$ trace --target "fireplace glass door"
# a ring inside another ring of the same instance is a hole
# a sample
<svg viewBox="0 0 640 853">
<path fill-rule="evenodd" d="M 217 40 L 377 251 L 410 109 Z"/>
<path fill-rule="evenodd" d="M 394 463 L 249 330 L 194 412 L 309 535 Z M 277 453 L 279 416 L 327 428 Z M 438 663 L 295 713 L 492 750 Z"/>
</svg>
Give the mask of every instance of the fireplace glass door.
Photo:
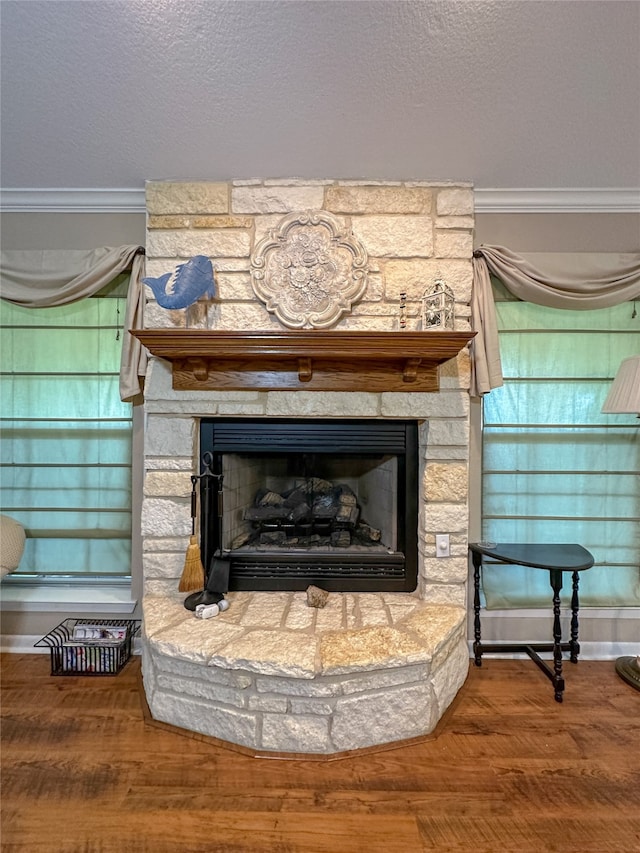
<svg viewBox="0 0 640 853">
<path fill-rule="evenodd" d="M 216 418 L 201 420 L 200 441 L 201 458 L 208 460 L 217 497 L 201 502 L 202 556 L 206 568 L 218 551 L 231 562 L 230 590 L 305 590 L 311 583 L 330 591 L 414 591 L 417 581 L 417 512 L 418 426 L 416 421 L 264 419 L 257 420 Z"/>
</svg>

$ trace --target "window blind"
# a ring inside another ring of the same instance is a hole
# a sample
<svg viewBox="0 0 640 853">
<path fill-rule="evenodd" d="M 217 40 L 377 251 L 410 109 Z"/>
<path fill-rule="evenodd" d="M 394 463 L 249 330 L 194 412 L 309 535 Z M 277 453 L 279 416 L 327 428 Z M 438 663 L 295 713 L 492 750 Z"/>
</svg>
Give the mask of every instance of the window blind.
<svg viewBox="0 0 640 853">
<path fill-rule="evenodd" d="M 505 384 L 483 398 L 483 460 L 482 495 L 483 539 L 491 541 L 580 543 L 593 553 L 596 565 L 580 577 L 581 606 L 640 606 L 640 423 L 634 415 L 602 415 L 601 407 L 622 359 L 640 351 L 639 325 L 630 303 L 595 311 L 573 311 L 553 309 L 511 299 L 496 303 Z M 549 582 L 546 573 L 494 564 L 483 569 L 483 590 L 488 608 L 549 607 Z M 565 604 L 569 601 L 570 589 L 562 591 Z"/>
<path fill-rule="evenodd" d="M 120 323 L 126 306 L 116 283 L 99 296 L 54 308 L 30 309 L 0 301 L 0 406 L 0 483 L 2 512 L 19 520 L 27 530 L 27 540 L 18 575 L 79 577 L 130 576 L 131 508 L 131 405 L 119 400 Z"/>
</svg>

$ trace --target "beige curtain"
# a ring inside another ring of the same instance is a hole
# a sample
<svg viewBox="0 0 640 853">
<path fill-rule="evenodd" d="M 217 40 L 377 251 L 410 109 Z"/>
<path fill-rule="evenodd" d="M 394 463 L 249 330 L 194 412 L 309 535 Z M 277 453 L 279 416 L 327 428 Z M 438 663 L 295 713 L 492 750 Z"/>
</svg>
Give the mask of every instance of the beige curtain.
<svg viewBox="0 0 640 853">
<path fill-rule="evenodd" d="M 123 401 L 131 400 L 141 392 L 141 378 L 145 375 L 147 356 L 139 341 L 129 334 L 129 329 L 142 329 L 145 298 L 143 280 L 144 270 L 144 247 L 131 245 L 112 248 L 105 247 L 93 250 L 66 251 L 52 250 L 9 250 L 1 252 L 0 265 L 0 298 L 25 307 L 35 308 L 59 306 L 91 296 L 107 285 L 120 273 L 130 270 L 130 280 L 124 322 L 120 371 L 120 396 Z"/>
<path fill-rule="evenodd" d="M 537 255 L 534 262 L 503 247 L 495 246 L 482 246 L 474 252 L 473 267 L 473 289 L 471 307 L 472 327 L 478 333 L 471 346 L 472 366 L 471 396 L 480 396 L 503 384 L 496 319 L 490 277 L 490 272 L 500 279 L 508 291 L 520 300 L 555 308 L 577 310 L 591 310 L 610 306 L 640 298 L 640 254 L 557 254 Z"/>
</svg>

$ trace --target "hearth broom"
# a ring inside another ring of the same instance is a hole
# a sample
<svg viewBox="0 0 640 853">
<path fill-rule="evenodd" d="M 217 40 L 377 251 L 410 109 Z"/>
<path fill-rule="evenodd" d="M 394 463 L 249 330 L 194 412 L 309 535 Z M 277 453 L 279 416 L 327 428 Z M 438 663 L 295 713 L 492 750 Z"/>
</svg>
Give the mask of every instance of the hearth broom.
<svg viewBox="0 0 640 853">
<path fill-rule="evenodd" d="M 205 574 L 202 562 L 200 549 L 195 532 L 196 509 L 197 505 L 196 484 L 198 480 L 197 476 L 192 476 L 191 508 L 192 530 L 189 544 L 186 551 L 185 560 L 183 571 L 178 588 L 180 592 L 190 592 L 195 590 L 199 590 L 203 587 Z"/>
</svg>

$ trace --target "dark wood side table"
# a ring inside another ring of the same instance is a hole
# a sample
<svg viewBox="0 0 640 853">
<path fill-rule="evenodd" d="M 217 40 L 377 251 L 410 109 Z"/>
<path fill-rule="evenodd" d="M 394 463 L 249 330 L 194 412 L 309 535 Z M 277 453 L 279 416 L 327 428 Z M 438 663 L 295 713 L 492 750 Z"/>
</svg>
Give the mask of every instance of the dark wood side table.
<svg viewBox="0 0 640 853">
<path fill-rule="evenodd" d="M 525 652 L 539 667 L 553 683 L 555 699 L 559 702 L 563 701 L 564 681 L 562 674 L 562 651 L 570 651 L 570 662 L 577 663 L 580 648 L 578 640 L 579 625 L 578 621 L 579 603 L 578 588 L 580 571 L 586 570 L 593 566 L 594 558 L 588 550 L 578 544 L 540 544 L 490 543 L 469 543 L 474 569 L 474 639 L 473 648 L 476 666 L 482 666 L 482 653 L 511 652 Z M 501 643 L 483 644 L 481 640 L 480 601 L 480 576 L 484 557 L 503 563 L 520 565 L 549 571 L 550 582 L 553 593 L 553 643 Z M 564 572 L 572 572 L 571 628 L 570 641 L 562 643 L 560 616 L 560 592 L 562 588 Z M 553 671 L 537 653 L 553 651 Z"/>
</svg>

